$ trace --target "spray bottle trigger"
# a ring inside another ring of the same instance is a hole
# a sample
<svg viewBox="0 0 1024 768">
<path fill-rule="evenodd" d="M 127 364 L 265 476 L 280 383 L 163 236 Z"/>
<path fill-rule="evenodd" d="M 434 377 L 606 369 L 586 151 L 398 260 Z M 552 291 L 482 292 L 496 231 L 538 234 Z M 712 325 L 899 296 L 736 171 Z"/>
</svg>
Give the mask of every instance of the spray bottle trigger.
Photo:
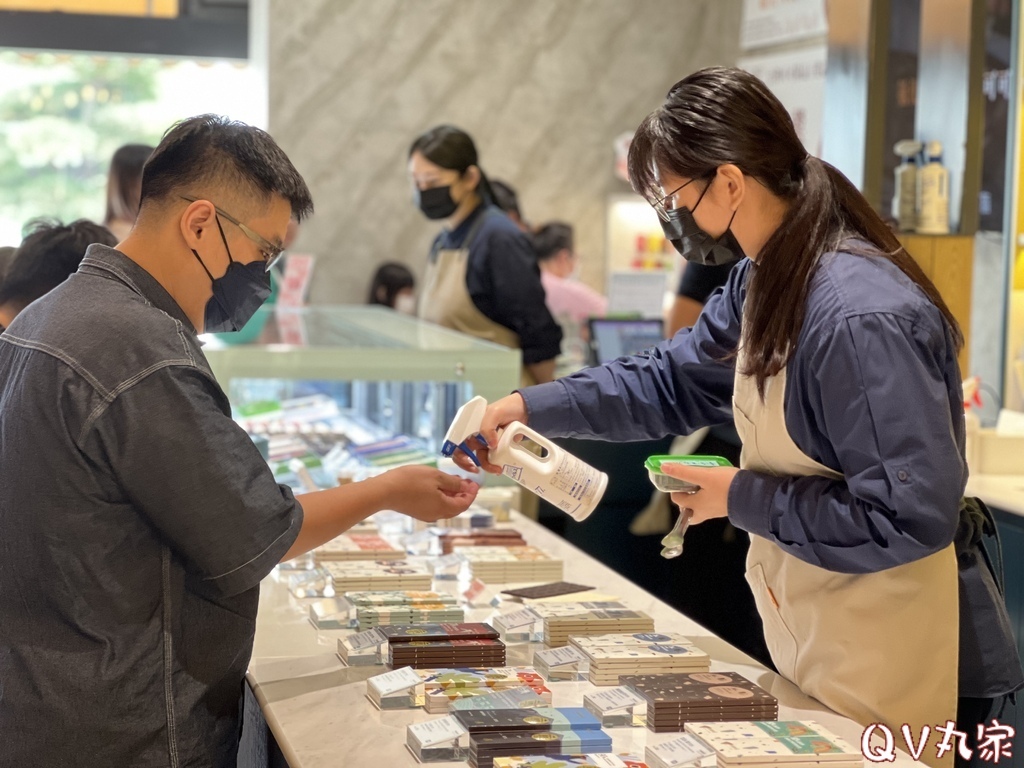
<svg viewBox="0 0 1024 768">
<path fill-rule="evenodd" d="M 468 443 L 470 438 L 468 438 L 460 443 L 456 443 L 450 440 L 446 440 L 442 447 L 441 453 L 446 457 L 452 457 L 456 450 L 462 450 L 478 468 L 482 466 L 473 449 L 469 447 Z"/>
<path fill-rule="evenodd" d="M 468 445 L 468 439 L 459 445 L 459 447 L 473 462 L 477 467 L 481 467 L 481 464 L 475 453 Z"/>
</svg>

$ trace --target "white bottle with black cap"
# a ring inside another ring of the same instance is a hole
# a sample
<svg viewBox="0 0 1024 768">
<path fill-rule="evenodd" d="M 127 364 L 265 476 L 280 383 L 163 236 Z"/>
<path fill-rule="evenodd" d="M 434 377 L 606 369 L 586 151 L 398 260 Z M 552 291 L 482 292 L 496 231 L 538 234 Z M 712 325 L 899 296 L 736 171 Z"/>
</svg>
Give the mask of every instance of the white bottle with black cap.
<svg viewBox="0 0 1024 768">
<path fill-rule="evenodd" d="M 926 148 L 926 164 L 917 171 L 918 187 L 918 211 L 917 232 L 921 234 L 936 235 L 949 234 L 949 171 L 942 165 L 942 143 L 937 141 L 929 141 Z"/>
</svg>

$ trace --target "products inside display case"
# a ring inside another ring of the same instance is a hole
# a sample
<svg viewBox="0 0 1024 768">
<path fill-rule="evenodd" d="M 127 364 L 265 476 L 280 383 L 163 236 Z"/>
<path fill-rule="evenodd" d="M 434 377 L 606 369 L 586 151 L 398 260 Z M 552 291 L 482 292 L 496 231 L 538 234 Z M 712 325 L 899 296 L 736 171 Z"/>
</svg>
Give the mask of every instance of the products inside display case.
<svg viewBox="0 0 1024 768">
<path fill-rule="evenodd" d="M 357 480 L 403 464 L 436 464 L 441 439 L 459 407 L 477 394 L 497 400 L 519 386 L 520 352 L 485 342 L 379 307 L 341 307 L 321 306 L 297 309 L 261 308 L 256 319 L 264 328 L 257 343 L 233 344 L 230 336 L 206 337 L 205 353 L 218 380 L 227 393 L 237 420 L 266 450 L 278 481 L 304 491 Z"/>
</svg>

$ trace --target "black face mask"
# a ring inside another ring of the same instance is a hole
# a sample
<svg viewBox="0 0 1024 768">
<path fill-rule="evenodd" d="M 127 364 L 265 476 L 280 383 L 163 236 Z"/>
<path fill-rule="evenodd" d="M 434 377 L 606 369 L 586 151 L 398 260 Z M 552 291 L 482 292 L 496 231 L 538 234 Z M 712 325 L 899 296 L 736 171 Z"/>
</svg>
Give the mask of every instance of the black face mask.
<svg viewBox="0 0 1024 768">
<path fill-rule="evenodd" d="M 262 260 L 244 264 L 234 261 L 230 253 L 222 226 L 217 218 L 217 223 L 229 260 L 229 267 L 223 276 L 214 279 L 194 248 L 193 253 L 212 281 L 213 294 L 204 310 L 204 333 L 236 332 L 243 328 L 269 296 L 272 288 L 270 277 Z"/>
<path fill-rule="evenodd" d="M 734 210 L 726 231 L 722 236 L 716 239 L 700 228 L 695 221 L 693 214 L 710 187 L 710 182 L 698 199 L 692 210 L 681 207 L 666 211 L 667 220 L 660 219 L 665 236 L 687 261 L 708 266 L 719 266 L 736 262 L 745 257 L 742 249 L 731 231 L 731 225 L 736 214 Z"/>
<path fill-rule="evenodd" d="M 435 220 L 448 218 L 456 211 L 458 204 L 452 198 L 450 193 L 451 187 L 445 186 L 421 190 L 417 190 L 416 197 L 419 208 L 428 219 Z"/>
</svg>

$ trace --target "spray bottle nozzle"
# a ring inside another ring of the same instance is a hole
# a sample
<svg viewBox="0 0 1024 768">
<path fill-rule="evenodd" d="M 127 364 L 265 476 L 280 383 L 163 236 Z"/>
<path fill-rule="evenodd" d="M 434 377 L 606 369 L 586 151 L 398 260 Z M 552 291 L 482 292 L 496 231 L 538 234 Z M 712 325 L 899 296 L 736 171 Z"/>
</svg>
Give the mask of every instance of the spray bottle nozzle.
<svg viewBox="0 0 1024 768">
<path fill-rule="evenodd" d="M 466 453 L 475 464 L 480 467 L 480 462 L 473 449 L 469 447 L 470 441 L 475 438 L 479 440 L 481 444 L 486 444 L 480 434 L 481 425 L 487 406 L 487 401 L 478 395 L 466 403 L 460 408 L 445 436 L 441 451 L 444 456 L 451 457 L 458 448 Z"/>
<path fill-rule="evenodd" d="M 441 451 L 442 455 L 449 458 L 453 456 L 456 450 L 461 449 L 473 462 L 477 467 L 481 467 L 480 461 L 473 450 L 468 445 L 469 439 L 456 443 L 446 440 L 443 445 Z"/>
</svg>

